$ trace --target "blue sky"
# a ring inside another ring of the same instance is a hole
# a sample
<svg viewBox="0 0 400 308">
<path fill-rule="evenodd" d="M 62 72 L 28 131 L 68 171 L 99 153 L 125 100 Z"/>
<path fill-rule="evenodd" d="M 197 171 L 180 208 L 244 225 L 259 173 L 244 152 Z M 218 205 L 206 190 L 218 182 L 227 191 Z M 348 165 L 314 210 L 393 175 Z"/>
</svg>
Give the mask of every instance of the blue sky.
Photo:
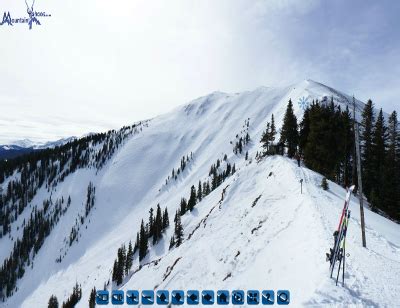
<svg viewBox="0 0 400 308">
<path fill-rule="evenodd" d="M 160 114 L 200 96 L 216 90 L 234 92 L 253 89 L 260 86 L 277 86 L 288 85 L 306 79 L 313 79 L 365 100 L 372 98 L 378 107 L 382 107 L 388 112 L 399 108 L 400 84 L 400 22 L 397 15 L 400 10 L 400 1 L 365 1 L 263 0 L 116 0 L 111 2 L 106 0 L 67 1 L 36 0 L 34 9 L 51 13 L 53 17 L 41 19 L 42 25 L 30 31 L 22 25 L 11 27 L 1 26 L 0 71 L 0 142 L 27 137 L 36 140 L 47 140 L 117 127 Z M 0 13 L 6 10 L 16 17 L 26 15 L 25 0 L 1 0 Z"/>
</svg>

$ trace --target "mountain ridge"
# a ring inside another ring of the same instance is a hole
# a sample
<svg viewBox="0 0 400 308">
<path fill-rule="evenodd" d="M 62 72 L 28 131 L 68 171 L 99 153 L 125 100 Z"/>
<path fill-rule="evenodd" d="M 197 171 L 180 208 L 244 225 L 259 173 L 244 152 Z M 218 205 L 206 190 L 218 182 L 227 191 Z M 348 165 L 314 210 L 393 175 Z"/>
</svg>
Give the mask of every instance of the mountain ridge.
<svg viewBox="0 0 400 308">
<path fill-rule="evenodd" d="M 18 291 L 0 305 L 6 307 L 43 307 L 53 293 L 62 301 L 66 299 L 76 281 L 83 285 L 83 297 L 77 307 L 86 307 L 91 287 L 101 288 L 109 281 L 108 288 L 116 287 L 111 281 L 111 271 L 118 247 L 134 240 L 142 219 L 147 220 L 149 210 L 158 204 L 169 209 L 171 227 L 167 229 L 162 241 L 152 248 L 142 264 L 163 258 L 162 262 L 145 266 L 124 281 L 123 288 L 185 287 L 206 288 L 206 281 L 216 281 L 213 287 L 272 288 L 291 288 L 297 305 L 330 303 L 339 304 L 341 299 L 352 304 L 377 303 L 374 295 L 387 304 L 388 290 L 366 288 L 362 275 L 380 283 L 365 266 L 368 262 L 358 265 L 350 260 L 351 273 L 348 277 L 356 291 L 336 289 L 331 285 L 323 258 L 332 241 L 332 233 L 342 205 L 344 190 L 330 181 L 331 191 L 325 193 L 319 187 L 321 176 L 305 168 L 297 168 L 289 158 L 273 157 L 257 162 L 255 156 L 261 149 L 259 142 L 267 122 L 274 113 L 277 127 L 281 127 L 288 100 L 292 99 L 296 116 L 300 119 L 303 111 L 298 102 L 301 98 L 318 99 L 334 97 L 335 102 L 344 104 L 343 98 L 312 82 L 304 81 L 295 87 L 269 88 L 236 94 L 215 93 L 197 99 L 168 113 L 152 119 L 136 129 L 136 133 L 126 137 L 100 168 L 89 166 L 77 170 L 55 185 L 42 186 L 17 220 L 11 223 L 11 233 L 0 239 L 0 265 L 12 248 L 15 238 L 20 236 L 24 217 L 28 218 L 35 204 L 39 210 L 43 201 L 50 197 L 54 200 L 71 197 L 71 204 L 47 238 L 35 257 L 34 264 L 18 282 Z M 191 186 L 210 179 L 210 166 L 221 162 L 220 172 L 229 163 L 238 170 L 199 203 L 192 212 L 182 216 L 186 244 L 168 252 L 169 239 L 173 232 L 173 217 L 182 197 L 188 198 Z M 368 250 L 368 256 L 376 259 L 376 270 L 382 270 L 382 266 L 388 259 L 393 261 L 391 268 L 393 275 L 400 272 L 399 260 L 395 253 L 400 245 L 393 235 L 399 230 L 398 226 L 367 210 L 368 237 L 372 242 L 371 246 L 381 248 L 385 256 L 379 257 L 376 250 Z M 80 226 L 76 240 L 70 246 L 65 241 L 85 208 L 87 189 L 91 182 L 96 190 L 94 207 Z M 299 236 L 308 228 L 312 229 L 306 241 L 313 253 L 291 255 L 289 246 L 280 250 L 275 237 L 282 236 L 299 251 L 304 250 Z M 364 258 L 359 244 L 358 219 L 352 220 L 349 240 L 357 257 Z M 306 257 L 318 264 L 316 270 L 311 272 L 306 292 L 301 296 L 302 280 L 312 268 Z M 192 152 L 193 158 L 174 180 L 169 180 L 183 157 L 190 157 Z M 235 143 L 248 133 L 251 138 L 241 154 L 234 152 Z M 88 147 L 100 152 L 111 145 L 109 141 Z M 172 273 L 165 278 L 162 274 L 180 257 Z M 11 177 L 18 178 L 22 175 L 16 170 L 1 186 L 4 190 Z M 306 181 L 304 196 L 299 195 L 301 177 Z M 357 203 L 353 200 L 352 208 L 357 218 Z M 194 266 L 200 267 L 200 272 L 188 272 Z M 298 269 L 298 263 L 307 262 L 302 270 Z M 136 257 L 133 272 L 140 267 Z M 262 268 L 264 276 L 258 275 L 258 265 Z M 331 299 L 328 292 L 333 292 L 338 299 Z M 383 278 L 396 281 L 389 273 Z M 193 245 L 193 252 L 183 250 Z M 62 262 L 55 262 L 62 252 Z M 204 246 L 210 238 L 211 248 Z M 235 243 L 235 236 L 240 237 L 239 243 Z M 260 242 L 251 240 L 256 235 Z M 210 253 L 200 254 L 206 248 Z M 242 251 L 235 260 L 236 251 Z M 394 285 L 391 291 L 400 291 Z M 253 208 L 252 203 L 261 195 Z M 230 243 L 222 242 L 227 237 Z M 319 287 L 321 278 L 325 282 Z M 286 205 L 287 212 L 281 210 Z"/>
</svg>

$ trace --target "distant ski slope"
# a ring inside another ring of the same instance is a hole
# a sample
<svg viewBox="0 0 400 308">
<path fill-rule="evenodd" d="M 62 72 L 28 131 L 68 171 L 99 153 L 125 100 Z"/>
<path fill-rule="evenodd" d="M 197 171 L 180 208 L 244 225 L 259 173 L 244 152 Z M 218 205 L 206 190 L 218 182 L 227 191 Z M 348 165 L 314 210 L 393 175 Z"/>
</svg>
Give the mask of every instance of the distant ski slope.
<svg viewBox="0 0 400 308">
<path fill-rule="evenodd" d="M 366 217 L 368 250 L 361 248 L 361 243 L 356 202 L 351 202 L 352 217 L 348 230 L 347 288 L 337 288 L 329 277 L 325 254 L 332 244 L 332 233 L 337 224 L 345 191 L 331 182 L 328 193 L 319 188 L 321 177 L 312 171 L 295 166 L 292 161 L 282 157 L 271 157 L 257 164 L 253 157 L 260 148 L 259 139 L 272 112 L 280 129 L 288 100 L 292 99 L 297 117 L 301 119 L 303 111 L 298 104 L 299 98 L 329 100 L 333 96 L 335 102 L 344 108 L 349 96 L 310 80 L 284 88 L 259 88 L 253 91 L 235 94 L 216 92 L 196 100 L 167 114 L 152 119 L 143 131 L 131 137 L 100 172 L 90 169 L 78 170 L 51 192 L 53 199 L 71 196 L 72 204 L 45 242 L 34 261 L 33 268 L 28 268 L 24 276 L 18 283 L 18 292 L 0 306 L 9 307 L 45 307 L 49 298 L 53 293 L 61 303 L 68 297 L 76 281 L 82 285 L 84 295 L 78 307 L 87 307 L 91 287 L 101 289 L 111 276 L 111 269 L 119 247 L 130 240 L 134 241 L 142 219 L 148 220 L 148 210 L 158 204 L 169 209 L 171 227 L 181 198 L 189 195 L 190 187 L 207 178 L 211 165 L 226 154 L 230 163 L 235 163 L 238 171 L 196 206 L 195 210 L 183 217 L 185 241 L 181 247 L 168 251 L 169 241 L 174 227 L 169 229 L 162 242 L 151 250 L 144 263 L 161 258 L 157 265 L 145 266 L 124 283 L 122 289 L 168 288 L 279 289 L 291 289 L 293 306 L 327 304 L 383 305 L 391 306 L 393 295 L 399 293 L 400 261 L 399 226 L 367 210 Z M 77 217 L 83 210 L 89 181 L 96 187 L 96 203 L 80 233 L 78 242 L 69 247 L 66 256 L 60 264 L 54 261 L 65 249 L 64 239 L 68 237 Z M 16 237 L 20 235 L 22 220 L 31 214 L 26 210 L 12 226 L 12 239 L 7 236 L 0 239 L 0 262 L 8 255 Z M 165 180 L 179 163 L 181 157 L 193 151 L 193 161 L 179 178 L 165 186 Z M 248 118 L 251 141 L 240 156 L 233 153 L 233 144 L 246 130 L 245 122 Z M 43 187 L 31 204 L 40 206 L 50 193 Z M 300 195 L 300 178 L 304 179 L 304 194 Z M 357 116 L 364 105 L 357 100 Z M 251 160 L 243 159 L 247 150 Z M 134 263 L 134 271 L 138 268 L 137 258 Z M 261 194 L 258 202 L 252 207 L 253 203 Z M 224 199 L 220 201 L 225 188 Z"/>
</svg>

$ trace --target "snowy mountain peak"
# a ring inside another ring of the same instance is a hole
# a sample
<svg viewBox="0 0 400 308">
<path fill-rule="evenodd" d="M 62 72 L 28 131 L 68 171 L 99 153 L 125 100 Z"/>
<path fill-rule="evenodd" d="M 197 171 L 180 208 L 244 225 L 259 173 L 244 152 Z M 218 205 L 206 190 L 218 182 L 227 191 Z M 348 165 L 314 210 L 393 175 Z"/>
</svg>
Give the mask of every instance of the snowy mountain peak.
<svg viewBox="0 0 400 308">
<path fill-rule="evenodd" d="M 87 307 L 91 289 L 188 289 L 290 289 L 293 307 L 333 305 L 399 306 L 398 300 L 393 304 L 393 294 L 400 292 L 400 246 L 398 225 L 367 209 L 366 218 L 368 249 L 361 248 L 357 199 L 353 198 L 350 205 L 352 214 L 348 230 L 346 288 L 337 288 L 329 277 L 325 253 L 332 245 L 332 234 L 337 225 L 346 191 L 330 181 L 327 192 L 321 188 L 322 176 L 285 157 L 275 156 L 260 159 L 257 155 L 262 149 L 259 141 L 273 113 L 277 129 L 281 127 L 288 100 L 292 100 L 296 115 L 300 121 L 306 104 L 316 100 L 347 105 L 349 96 L 314 81 L 307 80 L 288 87 L 264 87 L 240 93 L 230 94 L 218 92 L 199 98 L 167 114 L 107 134 L 91 135 L 67 144 L 64 152 L 32 163 L 32 179 L 26 164 L 7 173 L 0 185 L 0 192 L 7 192 L 10 183 L 28 179 L 30 200 L 25 203 L 18 199 L 7 225 L 7 234 L 0 239 L 0 265 L 11 254 L 17 238 L 21 239 L 31 217 L 47 218 L 48 234 L 32 250 L 29 266 L 23 266 L 23 275 L 16 280 L 16 288 L 0 307 L 45 307 L 51 295 L 55 295 L 60 303 L 67 300 L 76 282 L 82 285 L 82 298 L 76 307 Z M 169 223 L 157 228 L 159 237 L 148 242 L 148 249 L 141 260 L 136 250 L 131 268 L 125 271 L 119 284 L 113 275 L 119 250 L 134 245 L 143 220 L 144 230 L 151 212 L 156 216 L 158 206 L 169 213 Z M 170 242 L 175 231 L 174 218 L 176 212 L 183 228 L 180 245 Z M 9 197 L 7 207 L 15 206 Z M 303 179 L 303 194 L 299 181 Z"/>
</svg>

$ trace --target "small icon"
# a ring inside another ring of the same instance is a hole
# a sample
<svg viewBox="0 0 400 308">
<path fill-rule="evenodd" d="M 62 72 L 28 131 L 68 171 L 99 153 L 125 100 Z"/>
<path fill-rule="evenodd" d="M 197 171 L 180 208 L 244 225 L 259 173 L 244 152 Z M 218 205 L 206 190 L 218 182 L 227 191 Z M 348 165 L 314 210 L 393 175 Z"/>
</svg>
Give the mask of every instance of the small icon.
<svg viewBox="0 0 400 308">
<path fill-rule="evenodd" d="M 306 99 L 303 95 L 303 97 L 299 99 L 298 103 L 299 107 L 303 110 L 306 110 L 309 105 L 309 103 L 307 99 L 307 97 Z"/>
<path fill-rule="evenodd" d="M 130 290 L 126 291 L 126 303 L 129 305 L 138 305 L 139 303 L 139 292 L 134 290 Z"/>
<path fill-rule="evenodd" d="M 112 293 L 111 297 L 111 301 L 113 305 L 122 305 L 124 302 L 124 291 L 120 290 L 113 290 Z"/>
<path fill-rule="evenodd" d="M 145 305 L 153 305 L 154 303 L 154 291 L 150 290 L 146 290 L 142 291 L 142 304 Z"/>
<path fill-rule="evenodd" d="M 229 303 L 229 291 L 225 290 L 221 290 L 217 291 L 217 304 L 220 305 L 228 305 Z"/>
<path fill-rule="evenodd" d="M 280 305 L 288 305 L 290 302 L 290 292 L 287 290 L 278 290 L 277 293 L 277 304 Z"/>
<path fill-rule="evenodd" d="M 232 291 L 232 304 L 235 305 L 243 305 L 244 303 L 244 291 L 240 290 L 236 290 Z"/>
<path fill-rule="evenodd" d="M 192 305 L 198 305 L 199 303 L 199 291 L 195 290 L 188 290 L 187 293 L 187 304 Z"/>
<path fill-rule="evenodd" d="M 184 303 L 184 291 L 180 290 L 173 290 L 171 294 L 171 303 L 175 305 L 183 305 Z"/>
<path fill-rule="evenodd" d="M 108 305 L 109 301 L 109 292 L 105 290 L 98 290 L 96 294 L 96 304 L 99 305 Z"/>
<path fill-rule="evenodd" d="M 262 304 L 265 305 L 273 305 L 274 303 L 274 291 L 272 290 L 266 290 L 262 291 Z"/>
<path fill-rule="evenodd" d="M 247 304 L 252 305 L 258 305 L 259 303 L 259 291 L 255 290 L 248 290 L 247 293 Z"/>
<path fill-rule="evenodd" d="M 202 304 L 205 305 L 213 305 L 214 303 L 214 291 L 210 290 L 203 290 L 202 293 Z"/>
<path fill-rule="evenodd" d="M 166 290 L 158 290 L 157 293 L 156 298 L 157 296 L 157 304 L 160 305 L 167 305 L 169 302 L 169 292 Z"/>
</svg>

